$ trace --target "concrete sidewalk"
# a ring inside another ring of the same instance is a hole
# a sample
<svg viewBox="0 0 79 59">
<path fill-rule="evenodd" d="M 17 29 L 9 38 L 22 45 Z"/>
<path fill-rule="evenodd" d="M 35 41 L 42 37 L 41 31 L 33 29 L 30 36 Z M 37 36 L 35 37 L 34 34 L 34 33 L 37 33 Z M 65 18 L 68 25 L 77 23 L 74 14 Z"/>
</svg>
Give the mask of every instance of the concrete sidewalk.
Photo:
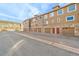
<svg viewBox="0 0 79 59">
<path fill-rule="evenodd" d="M 33 32 L 19 32 L 21 33 L 32 36 L 38 38 L 51 41 L 54 42 L 60 43 L 66 45 L 76 48 L 79 48 L 79 37 L 72 37 L 60 35 L 51 34 L 47 33 L 43 33 Z"/>
</svg>

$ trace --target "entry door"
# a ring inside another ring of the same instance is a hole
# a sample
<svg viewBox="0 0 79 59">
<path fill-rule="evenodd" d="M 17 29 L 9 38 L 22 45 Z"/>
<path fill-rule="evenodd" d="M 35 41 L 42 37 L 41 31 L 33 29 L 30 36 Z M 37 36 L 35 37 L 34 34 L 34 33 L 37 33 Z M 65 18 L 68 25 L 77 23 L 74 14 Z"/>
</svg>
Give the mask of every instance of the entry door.
<svg viewBox="0 0 79 59">
<path fill-rule="evenodd" d="M 55 35 L 55 28 L 52 28 L 52 31 Z"/>
<path fill-rule="evenodd" d="M 58 28 L 56 28 L 56 33 L 59 34 L 60 33 L 60 29 Z"/>
</svg>

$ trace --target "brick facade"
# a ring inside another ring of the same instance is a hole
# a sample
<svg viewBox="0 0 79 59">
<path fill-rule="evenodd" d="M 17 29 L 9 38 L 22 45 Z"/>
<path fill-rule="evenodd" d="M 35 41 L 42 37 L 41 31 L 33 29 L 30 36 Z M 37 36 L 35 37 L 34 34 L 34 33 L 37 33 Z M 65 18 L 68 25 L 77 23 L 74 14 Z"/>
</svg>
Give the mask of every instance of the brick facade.
<svg viewBox="0 0 79 59">
<path fill-rule="evenodd" d="M 31 31 L 34 32 L 43 32 L 55 34 L 59 34 L 68 35 L 66 34 L 72 35 L 76 35 L 77 36 L 78 35 L 79 37 L 79 4 L 77 3 L 72 3 L 70 4 L 69 4 L 63 7 L 57 6 L 56 5 L 53 9 L 53 11 L 40 15 L 35 15 L 35 17 L 31 18 L 30 25 L 31 23 Z M 29 27 L 28 24 L 30 22 L 28 22 L 30 20 L 25 21 L 26 23 L 27 21 L 27 24 L 25 24 L 24 25 L 24 27 L 25 29 L 25 25 L 27 26 L 26 27 L 30 28 Z M 72 11 L 70 10 L 75 9 Z"/>
</svg>

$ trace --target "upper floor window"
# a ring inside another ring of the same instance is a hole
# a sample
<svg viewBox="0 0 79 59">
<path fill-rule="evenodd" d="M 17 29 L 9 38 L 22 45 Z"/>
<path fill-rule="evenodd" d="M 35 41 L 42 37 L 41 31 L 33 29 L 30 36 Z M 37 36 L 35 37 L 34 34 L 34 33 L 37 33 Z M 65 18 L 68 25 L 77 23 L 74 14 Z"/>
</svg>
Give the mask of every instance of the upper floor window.
<svg viewBox="0 0 79 59">
<path fill-rule="evenodd" d="M 46 21 L 46 24 L 48 24 L 48 21 Z"/>
<path fill-rule="evenodd" d="M 62 9 L 61 8 L 59 11 L 58 9 L 58 15 L 64 14 L 63 13 Z"/>
<path fill-rule="evenodd" d="M 43 25 L 47 25 L 48 24 L 48 20 L 46 19 L 43 20 Z"/>
<path fill-rule="evenodd" d="M 49 17 L 46 15 L 45 14 L 44 19 L 47 19 Z"/>
<path fill-rule="evenodd" d="M 49 14 L 52 16 L 54 16 L 54 12 L 53 12 Z"/>
<path fill-rule="evenodd" d="M 77 10 L 76 9 L 76 5 L 74 4 L 75 5 L 70 5 L 68 8 L 69 13 L 71 11 Z"/>
<path fill-rule="evenodd" d="M 66 19 L 68 21 L 73 21 L 74 20 L 74 16 L 67 16 Z"/>
</svg>

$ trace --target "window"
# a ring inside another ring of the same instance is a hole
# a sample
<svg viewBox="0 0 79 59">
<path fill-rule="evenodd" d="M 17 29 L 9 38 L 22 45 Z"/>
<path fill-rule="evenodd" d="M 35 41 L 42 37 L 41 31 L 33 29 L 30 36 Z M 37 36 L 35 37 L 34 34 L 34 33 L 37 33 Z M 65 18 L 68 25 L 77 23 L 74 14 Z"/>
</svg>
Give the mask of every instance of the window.
<svg viewBox="0 0 79 59">
<path fill-rule="evenodd" d="M 77 10 L 76 9 L 76 5 L 74 4 L 75 5 L 70 5 L 68 8 L 69 13 L 71 11 Z"/>
<path fill-rule="evenodd" d="M 62 9 L 61 8 L 59 11 L 58 9 L 58 15 L 64 14 L 63 13 Z"/>
<path fill-rule="evenodd" d="M 74 20 L 74 16 L 67 16 L 66 20 L 69 21 L 73 21 Z"/>
<path fill-rule="evenodd" d="M 46 19 L 43 20 L 43 25 L 47 25 L 48 24 L 48 20 Z"/>
<path fill-rule="evenodd" d="M 49 14 L 52 16 L 54 16 L 54 12 L 53 12 Z"/>
<path fill-rule="evenodd" d="M 44 19 L 47 19 L 49 17 L 46 15 L 45 14 Z"/>
<path fill-rule="evenodd" d="M 46 21 L 46 24 L 48 24 L 48 21 Z"/>
</svg>

